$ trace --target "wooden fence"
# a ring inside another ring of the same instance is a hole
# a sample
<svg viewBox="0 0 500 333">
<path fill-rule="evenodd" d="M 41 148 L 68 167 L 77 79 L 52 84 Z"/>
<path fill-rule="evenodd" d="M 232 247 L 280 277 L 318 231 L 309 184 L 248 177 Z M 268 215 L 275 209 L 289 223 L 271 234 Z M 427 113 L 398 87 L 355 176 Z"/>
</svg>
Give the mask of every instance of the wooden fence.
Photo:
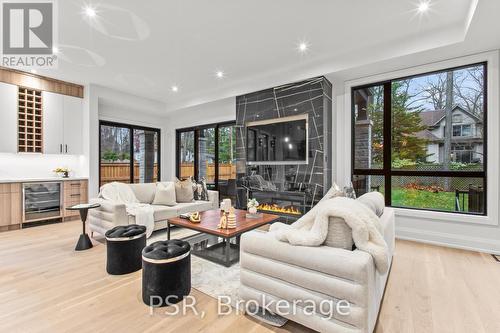
<svg viewBox="0 0 500 333">
<path fill-rule="evenodd" d="M 222 180 L 232 179 L 236 179 L 236 164 L 219 164 L 219 179 Z M 194 175 L 194 163 L 182 163 L 180 166 L 180 178 L 187 178 Z M 214 163 L 207 163 L 206 170 L 206 178 L 207 182 L 214 182 L 215 178 L 215 167 L 216 167 Z"/>
<path fill-rule="evenodd" d="M 101 179 L 100 186 L 114 181 L 121 182 L 130 182 L 130 164 L 125 162 L 123 163 L 101 163 L 100 169 L 101 175 Z M 219 164 L 219 180 L 236 179 L 236 164 Z M 182 163 L 180 169 L 180 178 L 187 178 L 194 175 L 194 163 Z M 207 163 L 206 172 L 207 182 L 213 182 L 215 179 L 215 165 L 212 163 Z M 139 163 L 134 163 L 134 183 L 139 182 Z M 154 166 L 154 181 L 157 181 L 157 163 Z"/>
<path fill-rule="evenodd" d="M 100 170 L 100 178 L 101 176 L 100 186 L 114 181 L 119 182 L 123 182 L 130 183 L 130 163 L 123 162 L 125 163 L 101 163 Z M 134 163 L 134 183 L 138 183 L 140 178 L 139 177 L 140 174 L 139 163 Z M 157 180 L 158 165 L 155 162 L 154 167 L 154 172 L 153 170 L 154 177 L 153 181 Z"/>
</svg>

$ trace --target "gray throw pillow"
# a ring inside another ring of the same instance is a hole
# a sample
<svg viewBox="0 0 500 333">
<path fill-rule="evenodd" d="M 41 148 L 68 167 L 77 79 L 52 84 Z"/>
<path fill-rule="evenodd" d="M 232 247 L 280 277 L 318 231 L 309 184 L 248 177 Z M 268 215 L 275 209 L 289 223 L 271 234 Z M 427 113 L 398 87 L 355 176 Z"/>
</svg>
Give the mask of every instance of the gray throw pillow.
<svg viewBox="0 0 500 333">
<path fill-rule="evenodd" d="M 187 179 L 182 181 L 176 178 L 175 183 L 175 191 L 176 201 L 179 203 L 188 203 L 193 201 L 194 199 L 194 193 L 191 179 Z"/>
<path fill-rule="evenodd" d="M 339 186 L 335 183 L 334 182 L 332 186 L 320 201 L 320 202 L 325 200 L 330 199 L 337 197 L 341 197 L 345 196 L 344 193 Z"/>
<path fill-rule="evenodd" d="M 344 196 L 348 198 L 355 199 L 356 199 L 356 195 L 355 190 L 353 186 L 352 181 L 349 186 L 344 186 L 343 193 L 344 191 Z"/>
<path fill-rule="evenodd" d="M 208 191 L 206 183 L 205 178 L 202 178 L 201 180 L 197 182 L 193 179 L 192 178 L 193 183 L 194 199 L 196 200 L 209 201 L 208 195 Z"/>
</svg>

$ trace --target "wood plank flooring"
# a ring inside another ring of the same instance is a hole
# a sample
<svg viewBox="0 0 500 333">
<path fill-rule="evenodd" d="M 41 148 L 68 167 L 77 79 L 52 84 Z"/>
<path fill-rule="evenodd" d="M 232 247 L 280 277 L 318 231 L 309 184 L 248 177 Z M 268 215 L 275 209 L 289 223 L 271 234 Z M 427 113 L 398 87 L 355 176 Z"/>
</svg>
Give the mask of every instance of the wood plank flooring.
<svg viewBox="0 0 500 333">
<path fill-rule="evenodd" d="M 303 326 L 290 322 L 281 329 L 268 326 L 242 315 L 217 316 L 217 300 L 195 290 L 191 291 L 198 301 L 197 309 L 206 315 L 167 316 L 158 309 L 151 315 L 141 299 L 141 272 L 121 276 L 108 276 L 105 270 L 105 246 L 94 241 L 95 246 L 91 250 L 80 252 L 73 251 L 81 226 L 79 221 L 0 233 L 0 332 L 231 332 L 311 332 Z M 452 249 L 398 240 L 393 266 L 376 332 L 500 332 L 500 264 L 487 254 Z"/>
</svg>

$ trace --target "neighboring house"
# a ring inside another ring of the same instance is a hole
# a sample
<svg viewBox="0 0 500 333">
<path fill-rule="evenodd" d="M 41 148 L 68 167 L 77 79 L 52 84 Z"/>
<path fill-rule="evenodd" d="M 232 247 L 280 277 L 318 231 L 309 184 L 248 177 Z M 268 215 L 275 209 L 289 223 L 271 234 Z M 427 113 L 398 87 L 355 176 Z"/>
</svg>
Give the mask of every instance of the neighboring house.
<svg viewBox="0 0 500 333">
<path fill-rule="evenodd" d="M 468 163 L 483 163 L 483 137 L 482 133 L 483 127 L 483 123 L 482 119 L 458 106 L 455 106 L 452 111 L 452 131 L 451 160 L 455 162 Z M 445 123 L 445 110 L 436 110 L 434 111 L 425 111 L 420 113 L 422 123 L 428 127 L 427 129 L 416 133 L 417 137 L 428 140 L 427 149 L 428 156 L 426 162 L 443 163 L 444 151 Z"/>
</svg>

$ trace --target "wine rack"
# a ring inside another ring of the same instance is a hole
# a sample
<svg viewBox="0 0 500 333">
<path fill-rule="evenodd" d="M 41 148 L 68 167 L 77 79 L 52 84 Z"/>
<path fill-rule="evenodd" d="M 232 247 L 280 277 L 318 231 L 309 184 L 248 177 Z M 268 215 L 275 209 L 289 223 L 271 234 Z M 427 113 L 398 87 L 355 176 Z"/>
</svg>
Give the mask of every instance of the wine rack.
<svg viewBox="0 0 500 333">
<path fill-rule="evenodd" d="M 43 108 L 41 91 L 29 88 L 19 87 L 18 96 L 18 152 L 37 153 L 43 153 Z"/>
</svg>

